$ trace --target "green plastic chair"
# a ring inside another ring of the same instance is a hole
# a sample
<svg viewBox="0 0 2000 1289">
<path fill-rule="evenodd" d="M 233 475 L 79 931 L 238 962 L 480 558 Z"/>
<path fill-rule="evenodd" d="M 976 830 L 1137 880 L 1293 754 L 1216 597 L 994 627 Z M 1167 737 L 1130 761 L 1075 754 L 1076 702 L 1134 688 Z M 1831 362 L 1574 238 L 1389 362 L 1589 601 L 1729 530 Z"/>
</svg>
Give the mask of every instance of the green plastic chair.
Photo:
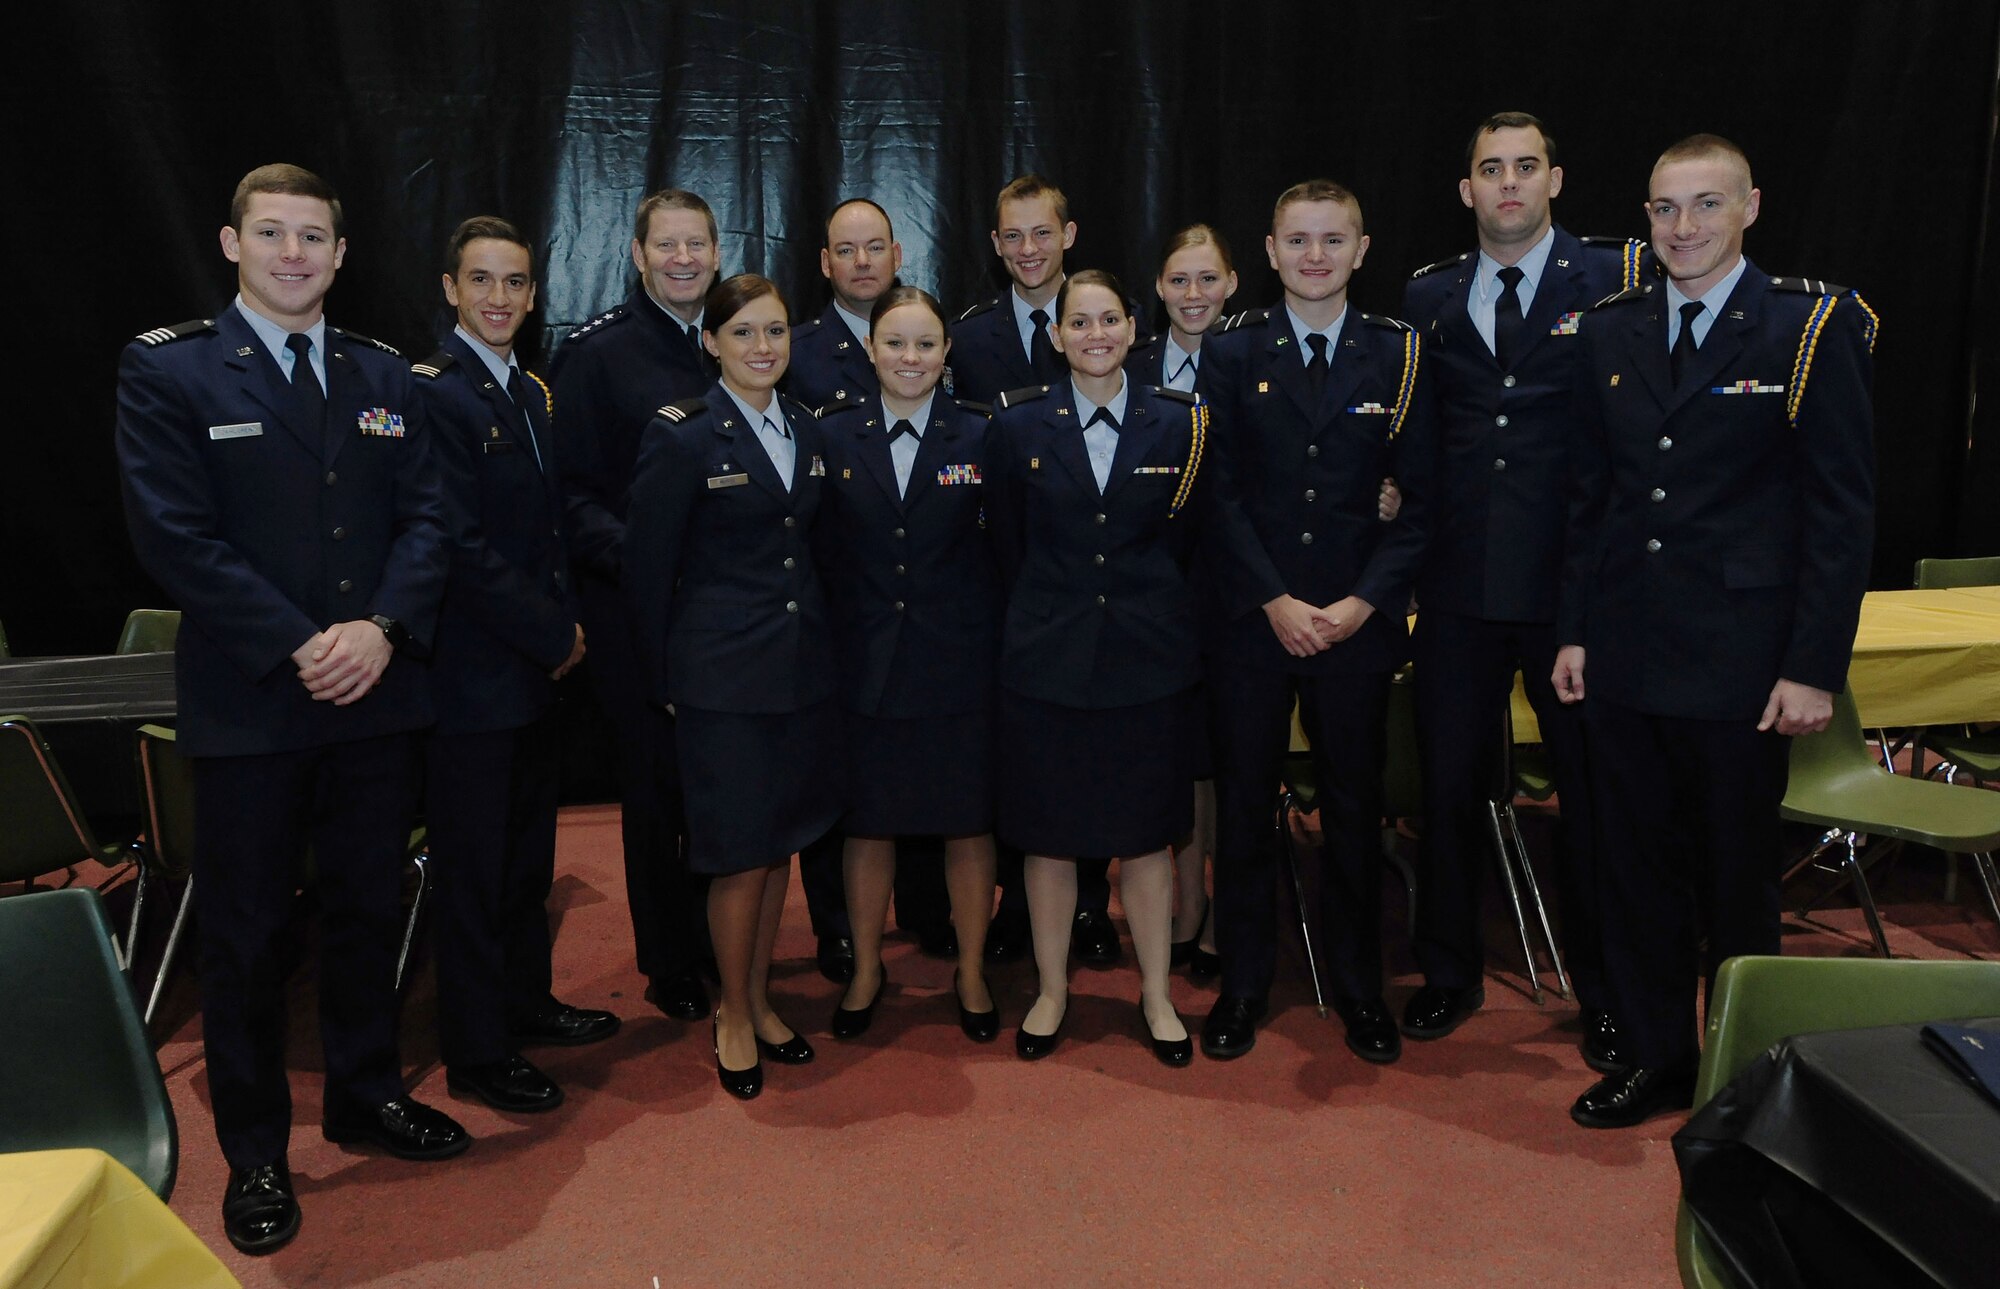
<svg viewBox="0 0 2000 1289">
<path fill-rule="evenodd" d="M 1916 560 L 1913 581 L 1915 589 L 1946 589 L 2000 585 L 2000 556 L 1963 558 L 1929 558 Z"/>
<path fill-rule="evenodd" d="M 145 1024 L 151 1025 L 182 940 L 193 897 L 194 820 L 193 766 L 178 751 L 174 730 L 150 723 L 137 730 L 136 762 L 141 801 L 145 811 L 145 838 L 139 847 L 140 869 L 126 942 L 136 954 L 147 895 L 156 885 L 179 882 L 183 887 L 168 938 L 142 1013 Z"/>
<path fill-rule="evenodd" d="M 1788 788 L 1780 810 L 1785 820 L 1818 826 L 1826 830 L 1810 852 L 1784 875 L 1787 879 L 1838 847 L 1840 868 L 1849 876 L 1881 957 L 1891 957 L 1880 918 L 1856 851 L 1860 833 L 1922 844 L 1950 853 L 1972 855 L 1996 918 L 2000 920 L 2000 899 L 1992 852 L 2000 843 L 2000 794 L 1962 790 L 1947 784 L 1888 773 L 1879 766 L 1863 735 L 1851 685 L 1835 698 L 1830 725 L 1819 734 L 1795 738 L 1790 751 Z"/>
<path fill-rule="evenodd" d="M 134 858 L 126 848 L 100 843 L 47 743 L 28 717 L 0 715 L 0 883 L 25 882 L 32 886 L 36 878 L 69 870 L 77 864 L 93 860 L 115 870 L 107 881 L 115 881 Z"/>
<path fill-rule="evenodd" d="M 118 957 L 108 918 L 96 893 L 84 888 L 21 895 L 0 902 L 0 1045 L 0 1087 L 6 1090 L 9 1111 L 0 1116 L 0 1152 L 94 1147 L 120 1161 L 165 1201 L 172 1194 L 177 1168 L 177 1128 L 161 1072 Z"/>
<path fill-rule="evenodd" d="M 180 611 L 159 609 L 135 609 L 128 614 L 115 650 L 118 655 L 169 652 L 174 650 L 181 617 Z"/>
<path fill-rule="evenodd" d="M 2000 1013 L 2000 963 L 1972 961 L 1897 961 L 1746 956 L 1725 960 L 1717 973 L 1693 1102 L 1698 1109 L 1769 1047 L 1794 1034 L 1895 1024 L 1910 1024 Z M 1737 1289 L 1682 1202 L 1677 1217 L 1676 1250 L 1683 1285 L 1691 1289 Z"/>
</svg>

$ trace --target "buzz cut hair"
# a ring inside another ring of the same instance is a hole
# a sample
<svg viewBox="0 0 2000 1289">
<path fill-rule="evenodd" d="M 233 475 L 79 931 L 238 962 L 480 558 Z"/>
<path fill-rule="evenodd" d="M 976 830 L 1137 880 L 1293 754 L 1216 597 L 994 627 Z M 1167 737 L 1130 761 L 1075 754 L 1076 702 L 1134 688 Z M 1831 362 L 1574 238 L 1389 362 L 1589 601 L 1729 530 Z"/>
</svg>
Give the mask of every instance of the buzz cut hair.
<svg viewBox="0 0 2000 1289">
<path fill-rule="evenodd" d="M 1361 207 L 1357 197 L 1346 187 L 1332 180 L 1321 178 L 1295 184 L 1281 193 L 1273 207 L 1272 224 L 1274 233 L 1284 209 L 1290 205 L 1302 203 L 1330 202 L 1351 207 L 1358 226 L 1363 224 Z"/>
<path fill-rule="evenodd" d="M 315 173 L 295 165 L 284 163 L 274 163 L 254 168 L 239 181 L 231 200 L 230 225 L 240 236 L 251 197 L 258 194 L 292 195 L 318 199 L 327 203 L 330 209 L 334 236 L 337 241 L 344 237 L 344 212 L 334 187 Z"/>
<path fill-rule="evenodd" d="M 1071 220 L 1069 201 L 1063 191 L 1053 183 L 1038 173 L 1031 172 L 1013 179 L 1000 190 L 995 202 L 995 229 L 999 227 L 1001 221 L 1000 212 L 1005 203 L 1012 201 L 1028 201 L 1045 197 L 1052 202 L 1058 225 L 1067 225 Z"/>
<path fill-rule="evenodd" d="M 1713 159 L 1733 160 L 1741 170 L 1741 186 L 1738 196 L 1747 197 L 1753 185 L 1752 174 L 1748 157 L 1741 147 L 1725 137 L 1710 133 L 1699 133 L 1686 137 L 1671 145 L 1661 153 L 1653 168 L 1656 173 L 1661 166 L 1676 162 Z"/>
<path fill-rule="evenodd" d="M 691 191 L 675 188 L 667 188 L 652 193 L 642 200 L 636 212 L 634 224 L 634 241 L 643 245 L 647 239 L 653 214 L 662 210 L 685 210 L 699 213 L 705 219 L 711 245 L 719 241 L 716 220 L 712 209 L 704 199 Z"/>
<path fill-rule="evenodd" d="M 1530 113 L 1515 111 L 1506 111 L 1492 114 L 1479 123 L 1467 145 L 1465 162 L 1468 173 L 1475 163 L 1480 146 L 1486 136 L 1503 129 L 1534 129 L 1542 139 L 1543 162 L 1552 168 L 1555 164 L 1556 144 L 1541 120 Z"/>
</svg>

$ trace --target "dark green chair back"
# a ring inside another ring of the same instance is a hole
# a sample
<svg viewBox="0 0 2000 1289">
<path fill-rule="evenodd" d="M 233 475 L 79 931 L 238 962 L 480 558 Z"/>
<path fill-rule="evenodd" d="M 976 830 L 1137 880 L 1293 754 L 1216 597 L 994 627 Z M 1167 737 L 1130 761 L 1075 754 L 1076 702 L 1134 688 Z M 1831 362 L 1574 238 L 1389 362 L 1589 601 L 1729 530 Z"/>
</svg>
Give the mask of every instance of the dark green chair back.
<svg viewBox="0 0 2000 1289">
<path fill-rule="evenodd" d="M 113 865 L 123 862 L 123 854 L 100 845 L 47 745 L 28 718 L 21 716 L 0 716 L 0 882 L 25 881 L 91 860 Z"/>
<path fill-rule="evenodd" d="M 1939 558 L 1919 559 L 1915 566 L 1913 584 L 1916 589 L 1940 589 L 1993 586 L 2000 585 L 2000 556 L 1949 559 Z"/>
<path fill-rule="evenodd" d="M 192 870 L 194 849 L 194 789 L 191 763 L 178 750 L 174 730 L 149 723 L 137 731 L 137 754 L 147 839 L 146 856 L 158 876 L 174 880 L 186 879 Z"/>
<path fill-rule="evenodd" d="M 138 609 L 129 613 L 114 652 L 121 655 L 127 654 L 173 652 L 182 614 L 178 610 Z"/>
<path fill-rule="evenodd" d="M 94 890 L 70 889 L 0 899 L 0 1081 L 9 1105 L 0 1118 L 0 1152 L 94 1147 L 119 1160 L 164 1200 L 171 1196 L 177 1169 L 177 1128 L 162 1075 L 125 975 L 120 970 L 108 920 Z"/>
</svg>

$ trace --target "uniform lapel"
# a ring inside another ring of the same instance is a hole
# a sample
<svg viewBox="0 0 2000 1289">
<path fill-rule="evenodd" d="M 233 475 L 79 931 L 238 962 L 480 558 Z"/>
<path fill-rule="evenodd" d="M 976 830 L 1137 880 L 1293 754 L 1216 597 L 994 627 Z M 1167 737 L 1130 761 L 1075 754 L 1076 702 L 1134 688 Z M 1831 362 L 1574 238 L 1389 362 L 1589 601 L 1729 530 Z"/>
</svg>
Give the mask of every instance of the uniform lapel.
<svg viewBox="0 0 2000 1289">
<path fill-rule="evenodd" d="M 1318 411 L 1311 396 L 1309 383 L 1305 368 L 1305 360 L 1300 351 L 1286 309 L 1281 305 L 1272 310 L 1272 318 L 1266 329 L 1273 332 L 1266 341 L 1267 367 L 1283 395 L 1289 398 L 1311 426 L 1317 427 L 1319 420 Z"/>
<path fill-rule="evenodd" d="M 1050 388 L 1043 415 L 1044 423 L 1052 429 L 1051 450 L 1058 460 L 1080 485 L 1094 495 L 1098 492 L 1095 476 L 1091 468 L 1082 436 L 1082 426 L 1073 405 L 1073 394 L 1067 381 Z"/>
<path fill-rule="evenodd" d="M 1519 368 L 1530 353 L 1549 339 L 1557 315 L 1569 308 L 1579 294 L 1586 275 L 1581 243 L 1558 228 L 1531 306 L 1524 319 L 1516 352 L 1513 357 L 1513 366 Z"/>
<path fill-rule="evenodd" d="M 1350 403 L 1350 398 L 1366 373 L 1367 365 L 1367 351 L 1361 330 L 1363 323 L 1360 313 L 1350 307 L 1341 327 L 1338 342 L 1329 356 L 1329 368 L 1320 408 L 1315 417 L 1315 426 L 1323 424 L 1340 414 Z"/>
<path fill-rule="evenodd" d="M 855 432 L 857 448 L 865 473 L 870 477 L 892 507 L 900 511 L 904 500 L 898 496 L 888 436 L 890 421 L 885 410 L 877 399 L 872 409 L 874 413 Z"/>
<path fill-rule="evenodd" d="M 1668 410 L 1672 411 L 1710 388 L 1719 374 L 1741 355 L 1746 337 L 1754 327 L 1759 306 L 1768 281 L 1746 262 L 1745 270 L 1728 298 L 1721 302 L 1719 314 L 1713 321 L 1707 335 L 1689 363 L 1682 380 L 1675 388 Z"/>
<path fill-rule="evenodd" d="M 291 393 L 274 356 L 270 354 L 235 306 L 231 304 L 217 319 L 217 330 L 227 346 L 227 362 L 240 373 L 240 386 L 243 392 L 267 410 L 271 421 L 282 426 L 316 457 L 322 452 L 322 432 L 320 427 L 299 426 L 291 414 Z"/>
<path fill-rule="evenodd" d="M 1666 342 L 1666 326 L 1664 318 L 1665 288 L 1654 286 L 1642 308 L 1630 311 L 1629 352 L 1634 355 L 1639 377 L 1651 393 L 1657 405 L 1665 409 L 1672 403 L 1674 391 Z"/>
<path fill-rule="evenodd" d="M 1126 416 L 1120 429 L 1105 493 L 1107 498 L 1118 490 L 1129 479 L 1134 468 L 1146 460 L 1161 440 L 1162 429 L 1156 408 L 1148 398 L 1128 386 Z"/>
<path fill-rule="evenodd" d="M 1485 362 L 1497 368 L 1497 362 L 1490 347 L 1479 334 L 1471 319 L 1469 297 L 1477 265 L 1476 255 L 1459 266 L 1456 277 L 1447 289 L 1438 317 L 1437 330 L 1444 334 L 1443 344 L 1450 346 L 1462 346 L 1469 352 L 1477 352 Z"/>
<path fill-rule="evenodd" d="M 933 401 L 930 419 L 919 444 L 904 505 L 906 510 L 937 487 L 936 476 L 956 450 L 958 435 L 950 426 L 939 400 L 943 397 L 940 393 Z"/>
<path fill-rule="evenodd" d="M 350 440 L 358 435 L 361 417 L 370 391 L 357 366 L 349 355 L 347 339 L 329 325 L 324 332 L 327 338 L 327 420 L 323 430 L 322 460 L 329 466 L 333 465 Z M 404 413 L 409 409 L 386 409 L 391 412 Z"/>
<path fill-rule="evenodd" d="M 496 381 L 480 356 L 458 336 L 453 335 L 446 341 L 484 405 L 493 425 L 499 428 L 505 440 L 514 443 L 518 451 L 526 454 L 531 463 L 536 460 L 535 445 L 524 440 L 522 416 L 528 414 L 528 409 L 517 408 L 503 387 Z M 523 382 L 530 394 L 538 394 L 539 390 L 524 375 Z"/>
<path fill-rule="evenodd" d="M 717 409 L 715 432 L 728 441 L 740 467 L 756 484 L 789 508 L 792 491 L 785 487 L 754 425 L 748 423 L 732 398 L 718 385 L 711 391 L 710 404 Z"/>
</svg>

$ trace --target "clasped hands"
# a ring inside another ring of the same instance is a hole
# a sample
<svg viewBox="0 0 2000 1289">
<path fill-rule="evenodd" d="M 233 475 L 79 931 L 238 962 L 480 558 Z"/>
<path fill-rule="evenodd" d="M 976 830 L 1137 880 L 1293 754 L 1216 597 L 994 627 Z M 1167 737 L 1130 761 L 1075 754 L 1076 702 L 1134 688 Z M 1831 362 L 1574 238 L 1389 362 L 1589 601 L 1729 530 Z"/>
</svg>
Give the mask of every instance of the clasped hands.
<svg viewBox="0 0 2000 1289">
<path fill-rule="evenodd" d="M 1374 607 L 1360 597 L 1351 595 L 1324 607 L 1315 606 L 1287 594 L 1281 594 L 1262 606 L 1274 632 L 1288 653 L 1296 657 L 1310 657 L 1350 638 L 1374 612 Z"/>
<path fill-rule="evenodd" d="M 1756 727 L 1760 732 L 1775 729 L 1781 735 L 1794 737 L 1822 732 L 1830 723 L 1832 708 L 1832 692 L 1780 677 L 1775 683 Z M 1551 679 L 1558 697 L 1564 704 L 1573 704 L 1584 699 L 1585 646 L 1567 645 L 1559 649 Z"/>
<path fill-rule="evenodd" d="M 333 624 L 309 638 L 290 655 L 298 668 L 298 677 L 316 701 L 330 701 L 340 707 L 362 699 L 379 680 L 394 652 L 382 628 L 368 618 Z"/>
</svg>

